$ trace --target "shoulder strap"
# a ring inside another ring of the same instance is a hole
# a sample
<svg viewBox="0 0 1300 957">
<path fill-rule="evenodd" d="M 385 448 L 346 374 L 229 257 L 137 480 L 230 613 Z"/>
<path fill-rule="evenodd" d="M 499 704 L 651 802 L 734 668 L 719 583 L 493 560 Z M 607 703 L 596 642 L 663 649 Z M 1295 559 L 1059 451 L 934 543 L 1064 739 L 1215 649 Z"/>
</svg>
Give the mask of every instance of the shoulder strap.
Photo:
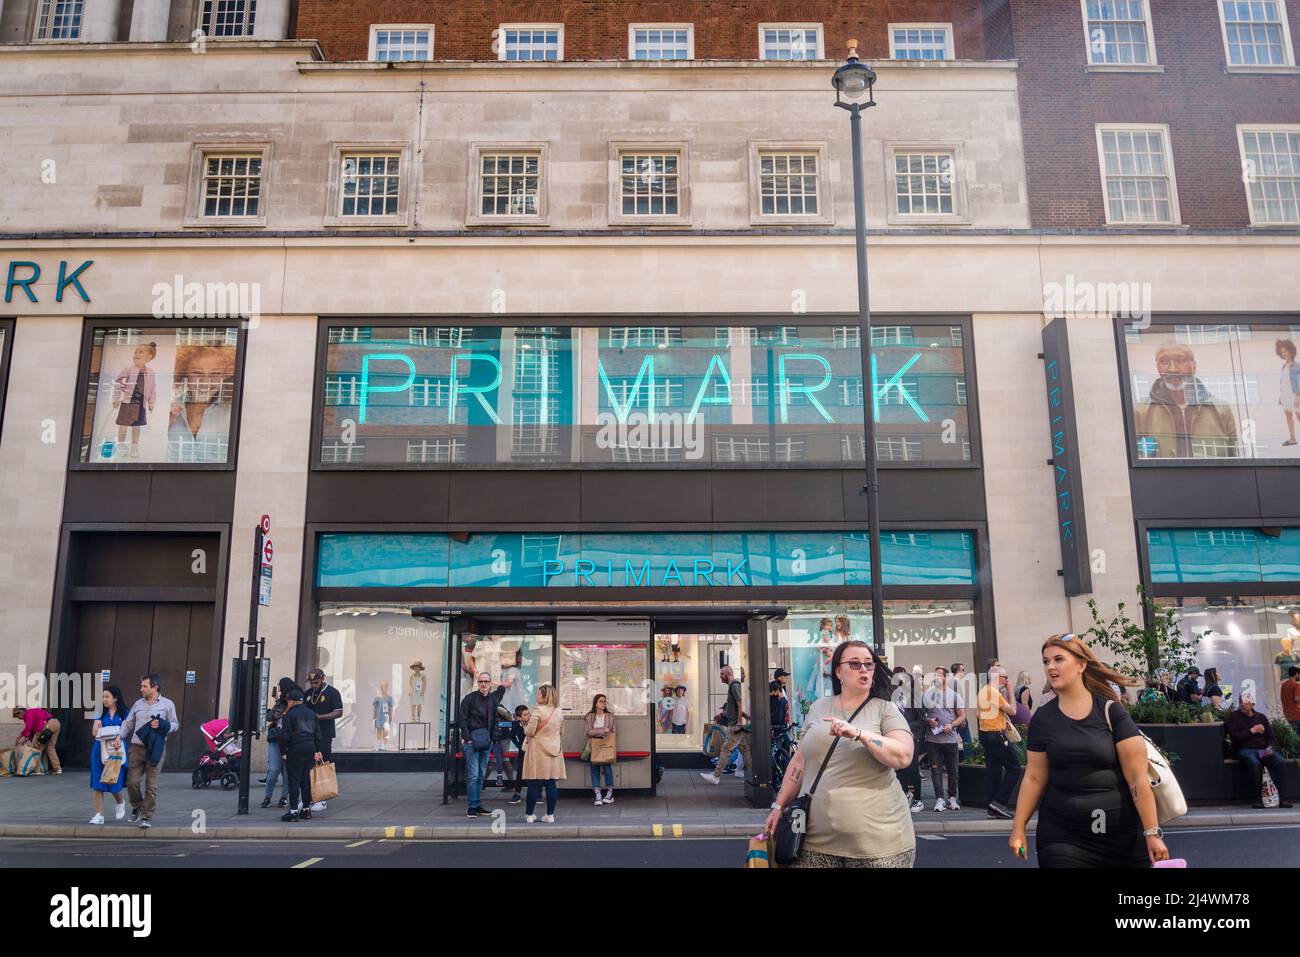
<svg viewBox="0 0 1300 957">
<path fill-rule="evenodd" d="M 810 795 L 814 793 L 828 765 L 832 755 L 841 738 L 837 735 L 828 750 L 826 755 L 810 788 L 809 793 Z M 871 699 L 868 698 L 854 711 L 849 720 L 849 724 L 855 719 Z"/>
<path fill-rule="evenodd" d="M 1110 707 L 1113 702 L 1111 699 L 1107 699 L 1104 709 L 1104 714 L 1107 725 L 1113 736 L 1113 724 L 1112 724 L 1109 712 Z"/>
</svg>

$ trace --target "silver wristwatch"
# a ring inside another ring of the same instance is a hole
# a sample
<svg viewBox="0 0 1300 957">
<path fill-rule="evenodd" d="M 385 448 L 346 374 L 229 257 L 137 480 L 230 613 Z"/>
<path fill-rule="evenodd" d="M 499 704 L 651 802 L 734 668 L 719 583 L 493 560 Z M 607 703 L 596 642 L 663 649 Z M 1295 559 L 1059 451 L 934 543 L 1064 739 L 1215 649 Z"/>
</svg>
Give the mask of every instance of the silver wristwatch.
<svg viewBox="0 0 1300 957">
<path fill-rule="evenodd" d="M 1143 837 L 1155 837 L 1163 841 L 1164 833 L 1161 827 L 1157 826 L 1156 827 L 1147 829 L 1143 831 Z"/>
</svg>

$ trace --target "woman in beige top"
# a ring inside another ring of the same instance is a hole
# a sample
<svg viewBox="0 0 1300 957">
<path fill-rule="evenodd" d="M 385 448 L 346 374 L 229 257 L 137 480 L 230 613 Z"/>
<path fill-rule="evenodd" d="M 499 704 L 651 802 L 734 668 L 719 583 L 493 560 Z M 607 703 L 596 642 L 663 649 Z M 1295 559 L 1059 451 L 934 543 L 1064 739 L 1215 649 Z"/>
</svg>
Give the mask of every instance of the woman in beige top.
<svg viewBox="0 0 1300 957">
<path fill-rule="evenodd" d="M 905 718 L 891 700 L 890 674 L 878 664 L 867 642 L 849 639 L 836 647 L 831 664 L 832 697 L 817 700 L 807 715 L 799 748 L 787 771 L 778 799 L 765 825 L 766 834 L 774 833 L 782 809 L 799 794 L 808 794 L 833 741 L 840 739 L 813 794 L 802 850 L 794 868 L 859 868 L 912 867 L 915 859 L 915 840 L 909 806 L 894 771 L 910 766 L 915 742 Z"/>
<path fill-rule="evenodd" d="M 606 695 L 598 694 L 593 697 L 592 707 L 585 717 L 586 736 L 592 746 L 591 755 L 591 778 L 595 806 L 614 803 L 613 766 L 616 761 L 616 729 L 615 716 L 608 711 Z M 602 769 L 605 779 L 606 793 L 602 794 L 600 784 Z M 595 741 L 607 742 L 608 746 L 596 746 Z"/>
<path fill-rule="evenodd" d="M 528 823 L 536 822 L 535 809 L 544 784 L 546 793 L 546 814 L 542 817 L 545 823 L 554 823 L 554 815 L 558 794 L 557 780 L 565 778 L 566 772 L 561 743 L 562 716 L 558 707 L 556 689 L 548 683 L 539 686 L 536 694 L 537 706 L 525 728 L 525 746 L 523 768 L 523 777 L 528 785 L 526 801 L 526 819 Z"/>
</svg>

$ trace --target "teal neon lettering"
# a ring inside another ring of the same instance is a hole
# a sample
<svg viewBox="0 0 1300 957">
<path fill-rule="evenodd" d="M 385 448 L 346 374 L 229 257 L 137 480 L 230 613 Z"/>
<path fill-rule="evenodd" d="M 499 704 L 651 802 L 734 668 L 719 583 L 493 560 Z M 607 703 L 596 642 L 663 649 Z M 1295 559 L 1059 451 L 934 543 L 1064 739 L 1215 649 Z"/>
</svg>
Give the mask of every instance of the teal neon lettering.
<svg viewBox="0 0 1300 957">
<path fill-rule="evenodd" d="M 61 260 L 59 264 L 59 271 L 56 289 L 56 302 L 62 302 L 64 289 L 70 285 L 74 286 L 83 302 L 90 303 L 90 298 L 78 278 L 81 273 L 93 264 L 93 260 L 84 261 L 71 275 L 66 275 L 67 261 Z"/>
<path fill-rule="evenodd" d="M 1065 481 L 1069 474 L 1067 469 L 1058 465 L 1055 467 L 1057 474 L 1057 484 L 1059 485 Z"/>
<path fill-rule="evenodd" d="M 625 571 L 626 583 L 628 587 L 637 586 L 643 586 L 647 584 L 651 573 L 650 566 L 651 562 L 647 559 L 644 563 L 641 570 L 641 576 L 638 577 L 630 559 L 625 561 Z"/>
<path fill-rule="evenodd" d="M 896 388 L 902 398 L 913 410 L 921 421 L 929 423 L 930 419 L 909 393 L 901 380 L 905 373 L 922 357 L 919 353 L 910 358 L 889 380 L 883 387 L 874 388 L 875 394 L 874 408 L 875 412 L 875 420 L 879 422 L 879 399 L 884 397 L 891 389 Z M 876 354 L 872 353 L 872 373 L 873 388 L 877 380 Z"/>
<path fill-rule="evenodd" d="M 740 576 L 740 580 L 741 584 L 748 586 L 752 584 L 751 580 L 742 576 L 741 573 L 748 563 L 748 558 L 741 560 L 733 569 L 731 561 L 727 561 L 727 583 L 731 586 L 733 576 Z"/>
<path fill-rule="evenodd" d="M 612 564 L 612 560 L 607 560 L 606 579 L 606 587 L 613 587 L 614 585 Z"/>
<path fill-rule="evenodd" d="M 452 360 L 450 377 L 448 423 L 454 424 L 458 393 L 473 394 L 495 425 L 501 425 L 501 421 L 492 405 L 484 398 L 484 394 L 492 392 L 500 386 L 502 379 L 502 371 L 500 361 L 491 355 L 477 353 L 455 355 Z M 458 364 L 460 360 L 473 361 L 487 361 L 494 366 L 494 381 L 486 386 L 471 386 L 462 384 L 458 378 Z"/>
<path fill-rule="evenodd" d="M 666 587 L 670 578 L 675 578 L 678 586 L 684 586 L 684 582 L 676 564 L 675 560 L 669 560 L 666 572 L 661 583 L 661 587 Z"/>
<path fill-rule="evenodd" d="M 598 375 L 619 423 L 625 424 L 629 414 L 639 395 L 643 379 L 648 376 L 648 419 L 653 420 L 655 416 L 655 376 L 653 355 L 646 355 L 643 360 L 625 405 L 621 405 L 615 396 L 609 379 L 600 360 L 598 358 Z"/>
<path fill-rule="evenodd" d="M 548 559 L 543 561 L 542 577 L 543 579 L 543 587 L 549 585 L 550 578 L 557 576 L 563 573 L 564 569 L 564 562 L 560 560 L 552 560 Z"/>
<path fill-rule="evenodd" d="M 391 354 L 372 354 L 363 356 L 362 365 L 359 410 L 359 424 L 365 424 L 369 393 L 396 393 L 406 391 L 414 382 L 416 370 L 415 364 L 408 356 L 398 353 Z M 389 361 L 405 363 L 408 369 L 406 381 L 399 386 L 373 386 L 369 384 L 370 373 L 369 366 L 372 361 Z"/>
<path fill-rule="evenodd" d="M 4 302 L 8 303 L 12 301 L 13 290 L 15 286 L 21 287 L 26 294 L 30 302 L 35 304 L 38 300 L 29 287 L 39 279 L 41 271 L 37 263 L 29 261 L 11 261 L 9 267 L 6 283 Z M 16 276 L 16 270 L 20 267 L 27 267 L 32 271 L 32 275 L 22 280 Z"/>
<path fill-rule="evenodd" d="M 778 386 L 780 398 L 780 420 L 783 424 L 788 422 L 788 408 L 790 396 L 796 392 L 806 395 L 810 402 L 827 422 L 834 423 L 834 419 L 827 411 L 814 394 L 829 387 L 833 378 L 830 362 L 824 357 L 814 354 L 784 354 L 779 357 L 778 366 Z M 802 386 L 792 386 L 788 381 L 786 375 L 786 363 L 795 360 L 809 360 L 822 365 L 824 376 L 823 381 L 814 387 Z"/>
<path fill-rule="evenodd" d="M 697 416 L 701 405 L 705 404 L 730 406 L 732 399 L 732 390 L 730 377 L 722 357 L 715 354 L 711 358 L 687 419 L 688 424 L 694 422 Z M 727 388 L 726 398 L 706 397 L 706 393 L 715 363 Z"/>
<path fill-rule="evenodd" d="M 1053 360 L 1046 366 L 1050 381 L 1056 381 L 1059 376 L 1059 366 L 1057 360 Z"/>
<path fill-rule="evenodd" d="M 594 582 L 591 581 L 591 576 L 594 572 L 596 567 L 594 561 L 586 560 L 579 560 L 575 562 L 575 581 L 577 585 L 581 586 L 581 580 L 586 579 L 587 585 L 594 587 Z M 584 571 L 583 566 L 589 566 L 589 570 Z"/>
<path fill-rule="evenodd" d="M 1064 440 L 1064 432 L 1053 432 L 1053 446 L 1055 455 L 1064 455 L 1066 451 Z"/>
<path fill-rule="evenodd" d="M 710 585 L 714 584 L 711 577 L 714 570 L 714 564 L 711 560 L 701 559 L 695 559 L 693 562 L 693 583 L 698 586 L 701 575 L 701 566 L 707 566 L 708 571 L 704 574 L 705 584 Z"/>
</svg>

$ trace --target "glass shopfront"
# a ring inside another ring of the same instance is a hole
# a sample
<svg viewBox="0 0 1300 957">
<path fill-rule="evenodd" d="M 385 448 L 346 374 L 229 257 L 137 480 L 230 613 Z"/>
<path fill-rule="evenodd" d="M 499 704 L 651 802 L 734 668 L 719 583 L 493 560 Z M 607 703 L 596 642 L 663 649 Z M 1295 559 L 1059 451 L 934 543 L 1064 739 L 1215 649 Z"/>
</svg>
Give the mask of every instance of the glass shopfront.
<svg viewBox="0 0 1300 957">
<path fill-rule="evenodd" d="M 858 327 L 826 324 L 766 326 L 332 326 L 324 329 L 324 368 L 319 410 L 319 465 L 326 467 L 489 465 L 539 468 L 569 465 L 638 466 L 657 463 L 707 467 L 784 464 L 841 466 L 862 461 L 864 390 Z M 880 462 L 962 466 L 972 461 L 969 373 L 962 324 L 879 325 L 873 329 L 873 391 Z"/>
</svg>

